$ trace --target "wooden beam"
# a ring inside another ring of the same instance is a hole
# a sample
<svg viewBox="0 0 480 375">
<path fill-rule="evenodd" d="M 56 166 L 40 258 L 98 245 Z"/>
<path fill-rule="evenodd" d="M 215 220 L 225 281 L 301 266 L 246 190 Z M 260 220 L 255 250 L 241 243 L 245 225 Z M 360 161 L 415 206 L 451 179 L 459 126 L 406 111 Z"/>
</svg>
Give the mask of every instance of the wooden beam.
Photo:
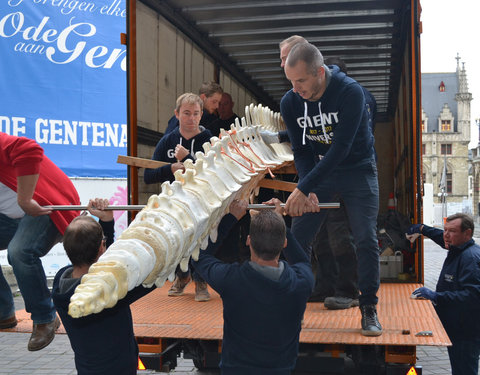
<svg viewBox="0 0 480 375">
<path fill-rule="evenodd" d="M 266 188 L 284 191 L 291 192 L 293 192 L 297 185 L 296 183 L 289 182 L 277 180 L 266 179 L 262 179 L 258 184 L 257 186 L 261 187 Z"/>
<path fill-rule="evenodd" d="M 153 160 L 136 157 L 120 155 L 118 155 L 117 162 L 117 163 L 124 164 L 135 167 L 145 168 L 149 168 L 153 169 L 167 165 L 170 165 L 171 163 Z"/>
</svg>

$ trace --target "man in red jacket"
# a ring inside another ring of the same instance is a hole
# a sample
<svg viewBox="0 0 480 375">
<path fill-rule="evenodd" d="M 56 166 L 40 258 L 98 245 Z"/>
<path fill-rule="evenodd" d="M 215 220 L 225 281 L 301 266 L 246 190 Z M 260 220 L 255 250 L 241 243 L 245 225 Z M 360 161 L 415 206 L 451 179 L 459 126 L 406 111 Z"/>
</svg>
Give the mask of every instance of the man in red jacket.
<svg viewBox="0 0 480 375">
<path fill-rule="evenodd" d="M 53 340 L 56 329 L 60 323 L 55 311 L 40 258 L 48 253 L 51 248 L 60 241 L 67 226 L 79 213 L 74 211 L 52 211 L 42 207 L 48 205 L 79 205 L 80 201 L 76 189 L 66 175 L 49 159 L 45 156 L 42 148 L 33 140 L 0 133 L 0 249 L 8 249 L 8 260 L 12 267 L 25 303 L 26 311 L 30 312 L 33 323 L 33 331 L 28 344 L 28 350 L 35 351 L 44 348 Z M 0 329 L 11 328 L 17 324 L 13 299 L 9 285 L 0 271 Z"/>
</svg>

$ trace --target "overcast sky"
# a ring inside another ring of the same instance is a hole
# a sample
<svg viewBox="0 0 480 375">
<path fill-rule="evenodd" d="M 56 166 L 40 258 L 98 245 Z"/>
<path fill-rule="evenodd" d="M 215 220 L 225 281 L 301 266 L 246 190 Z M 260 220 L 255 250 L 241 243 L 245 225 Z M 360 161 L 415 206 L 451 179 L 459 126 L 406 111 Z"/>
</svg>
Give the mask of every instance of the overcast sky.
<svg viewBox="0 0 480 375">
<path fill-rule="evenodd" d="M 423 29 L 421 36 L 421 50 L 422 72 L 455 72 L 457 62 L 455 58 L 458 53 L 461 58 L 460 62 L 464 62 L 467 74 L 469 92 L 472 93 L 473 99 L 471 103 L 471 116 L 472 138 L 469 147 L 476 147 L 478 140 L 478 130 L 475 124 L 475 119 L 480 117 L 480 0 L 458 0 L 454 1 L 438 0 L 421 0 L 422 13 L 421 18 Z"/>
</svg>

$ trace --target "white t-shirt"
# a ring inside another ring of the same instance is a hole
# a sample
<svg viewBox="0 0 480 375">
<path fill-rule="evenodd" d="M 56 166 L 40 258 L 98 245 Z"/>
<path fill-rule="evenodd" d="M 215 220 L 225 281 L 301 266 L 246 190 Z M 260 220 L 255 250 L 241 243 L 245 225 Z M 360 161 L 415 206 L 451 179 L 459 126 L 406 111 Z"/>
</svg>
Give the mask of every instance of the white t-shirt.
<svg viewBox="0 0 480 375">
<path fill-rule="evenodd" d="M 24 211 L 21 209 L 17 202 L 17 193 L 5 185 L 0 182 L 0 213 L 1 213 L 13 219 L 21 218 L 25 215 Z"/>
</svg>

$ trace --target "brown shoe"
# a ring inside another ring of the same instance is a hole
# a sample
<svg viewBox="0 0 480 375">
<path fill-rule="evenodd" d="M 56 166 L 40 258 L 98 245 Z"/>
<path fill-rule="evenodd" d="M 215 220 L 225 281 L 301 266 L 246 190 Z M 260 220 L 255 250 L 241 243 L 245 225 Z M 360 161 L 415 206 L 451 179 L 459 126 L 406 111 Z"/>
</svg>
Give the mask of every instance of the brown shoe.
<svg viewBox="0 0 480 375">
<path fill-rule="evenodd" d="M 28 344 L 28 351 L 36 351 L 40 350 L 44 348 L 50 344 L 54 338 L 56 331 L 60 325 L 60 321 L 57 315 L 55 320 L 49 323 L 39 324 L 33 324 L 33 331 Z"/>
<path fill-rule="evenodd" d="M 208 291 L 208 287 L 206 282 L 204 281 L 195 281 L 195 301 L 200 302 L 204 302 L 210 300 L 210 295 Z"/>
<path fill-rule="evenodd" d="M 13 314 L 13 315 L 3 320 L 0 320 L 0 329 L 6 329 L 15 327 L 17 324 L 17 320 L 15 314 Z"/>
<path fill-rule="evenodd" d="M 187 277 L 181 278 L 177 276 L 169 291 L 168 292 L 168 296 L 180 296 L 184 294 L 184 290 L 187 285 L 191 282 L 191 278 L 189 274 Z"/>
</svg>

